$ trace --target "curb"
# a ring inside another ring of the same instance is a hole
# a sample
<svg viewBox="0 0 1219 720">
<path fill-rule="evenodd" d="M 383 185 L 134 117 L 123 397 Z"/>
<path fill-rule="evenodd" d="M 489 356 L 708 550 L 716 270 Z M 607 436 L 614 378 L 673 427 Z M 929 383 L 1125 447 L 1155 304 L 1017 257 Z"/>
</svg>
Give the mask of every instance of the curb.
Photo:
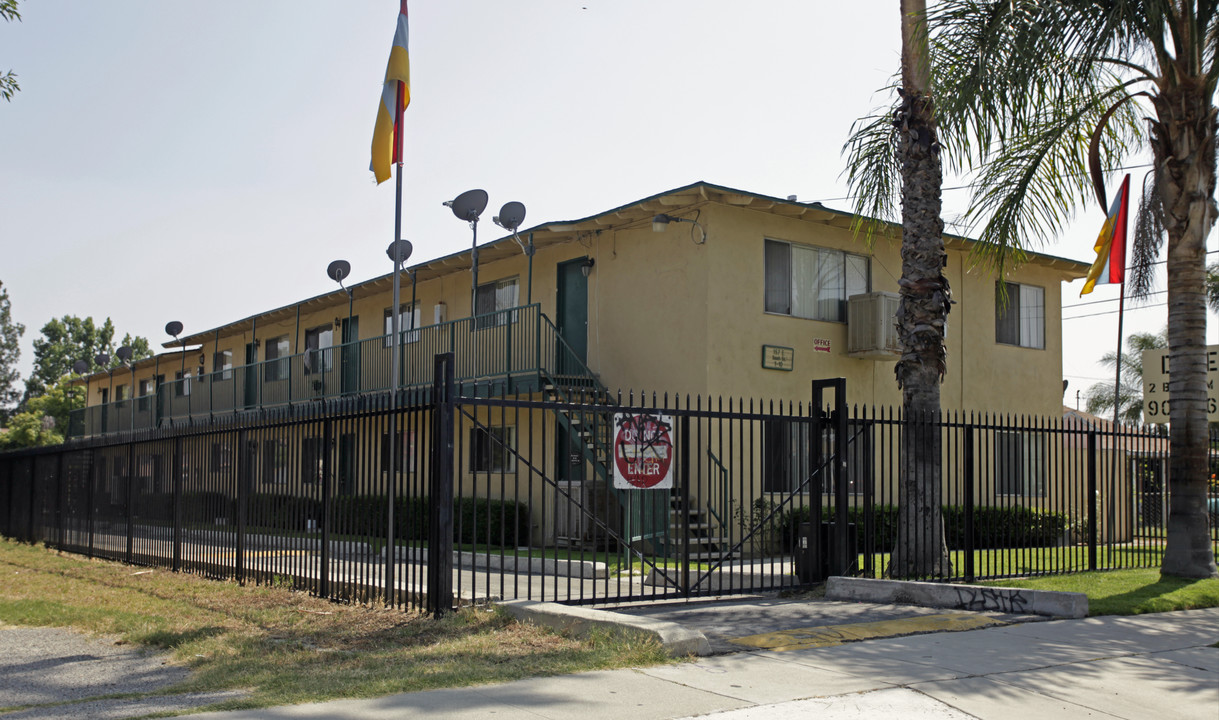
<svg viewBox="0 0 1219 720">
<path fill-rule="evenodd" d="M 562 605 L 557 603 L 526 600 L 514 600 L 498 603 L 517 620 L 584 637 L 595 629 L 604 629 L 616 632 L 631 633 L 658 641 L 671 657 L 703 656 L 712 654 L 710 643 L 702 632 L 670 622 L 621 614 L 584 607 Z"/>
<path fill-rule="evenodd" d="M 1086 595 L 1081 593 L 970 585 L 844 577 L 834 576 L 827 579 L 825 599 L 863 602 L 907 604 L 972 611 L 984 611 L 1068 618 L 1083 618 L 1088 616 L 1088 600 Z"/>
</svg>

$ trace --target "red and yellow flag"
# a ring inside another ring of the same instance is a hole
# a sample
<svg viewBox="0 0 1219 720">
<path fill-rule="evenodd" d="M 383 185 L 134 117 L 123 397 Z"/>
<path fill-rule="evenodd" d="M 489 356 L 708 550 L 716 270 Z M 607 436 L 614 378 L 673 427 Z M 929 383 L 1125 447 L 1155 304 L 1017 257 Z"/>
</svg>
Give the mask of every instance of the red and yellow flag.
<svg viewBox="0 0 1219 720">
<path fill-rule="evenodd" d="M 408 106 L 410 101 L 407 0 L 402 0 L 385 77 L 382 96 L 377 115 L 371 147 L 371 166 L 378 184 L 390 178 L 392 164 L 399 161 L 398 154 L 401 145 L 399 137 L 401 112 Z"/>
<path fill-rule="evenodd" d="M 1087 275 L 1081 295 L 1090 294 L 1096 284 L 1121 284 L 1124 280 L 1124 273 L 1126 261 L 1127 221 L 1130 177 L 1127 173 L 1118 194 L 1112 204 L 1094 247 L 1098 255 Z"/>
</svg>

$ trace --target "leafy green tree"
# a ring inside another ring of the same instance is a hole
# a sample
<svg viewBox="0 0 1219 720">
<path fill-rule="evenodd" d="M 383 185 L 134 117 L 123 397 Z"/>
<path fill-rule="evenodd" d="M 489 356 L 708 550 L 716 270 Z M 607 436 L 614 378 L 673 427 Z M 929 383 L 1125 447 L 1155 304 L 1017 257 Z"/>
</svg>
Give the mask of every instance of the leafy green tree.
<svg viewBox="0 0 1219 720">
<path fill-rule="evenodd" d="M 85 406 L 84 391 L 81 386 L 70 386 L 68 378 L 64 378 L 48 389 L 45 393 L 30 399 L 22 410 L 11 417 L 7 424 L 7 432 L 0 434 L 0 447 L 11 449 L 59 444 L 63 442 L 72 411 Z"/>
<path fill-rule="evenodd" d="M 43 393 L 71 371 L 75 362 L 80 359 L 86 362 L 90 373 L 100 370 L 116 368 L 122 365 L 115 352 L 117 346 L 126 345 L 133 348 L 133 361 L 153 356 L 147 339 L 126 334 L 118 345 L 114 343 L 115 327 L 108 317 L 99 327 L 91 317 L 80 318 L 72 315 L 67 315 L 47 322 L 41 330 L 42 337 L 33 341 L 34 367 L 26 382 L 25 403 Z M 101 353 L 109 356 L 108 362 L 102 366 L 96 365 L 95 358 Z"/>
<path fill-rule="evenodd" d="M 17 82 L 15 74 L 10 70 L 0 75 L 0 97 L 11 102 L 12 97 L 20 88 Z M 17 0 L 0 0 L 0 18 L 7 21 L 20 20 Z"/>
<path fill-rule="evenodd" d="M 942 168 L 931 77 L 931 51 L 926 30 L 926 0 L 901 0 L 902 49 L 901 78 L 896 106 L 890 111 L 857 122 L 849 142 L 848 177 L 856 202 L 857 218 L 891 219 L 900 180 L 902 239 L 902 271 L 897 328 L 903 351 L 895 369 L 898 386 L 902 390 L 905 425 L 902 433 L 899 472 L 898 541 L 889 561 L 888 574 L 893 577 L 942 577 L 951 573 L 942 519 L 942 458 L 940 432 L 936 426 L 941 410 L 940 386 L 946 370 L 945 334 L 951 301 L 950 285 L 942 273 L 946 260 L 941 212 Z M 869 237 L 881 225 L 864 220 Z"/>
<path fill-rule="evenodd" d="M 1142 351 L 1169 347 L 1166 329 L 1158 333 L 1135 333 L 1126 338 L 1127 352 L 1122 355 L 1121 379 L 1118 391 L 1119 418 L 1126 423 L 1137 424 L 1142 423 L 1143 397 L 1143 376 Z M 1093 383 L 1085 392 L 1088 412 L 1097 415 L 1112 416 L 1114 407 L 1114 385 L 1110 382 Z M 1117 352 L 1108 352 L 1099 360 L 1106 367 L 1117 370 Z"/>
<path fill-rule="evenodd" d="M 19 374 L 16 367 L 20 356 L 19 341 L 25 330 L 24 325 L 13 321 L 11 315 L 11 303 L 6 290 L 0 282 L 0 420 L 14 406 L 21 396 L 18 386 Z"/>
<path fill-rule="evenodd" d="M 1167 238 L 1168 310 L 1167 323 L 1172 372 L 1170 388 L 1171 502 L 1162 573 L 1190 577 L 1218 577 L 1206 514 L 1208 466 L 1206 339 L 1206 239 L 1216 220 L 1216 85 L 1219 80 L 1219 0 L 1145 0 L 1136 3 L 1105 0 L 942 0 L 929 15 L 941 125 L 952 157 L 962 166 L 978 168 L 969 218 L 982 224 L 981 239 L 988 243 L 998 267 L 1029 246 L 1055 238 L 1093 190 L 1103 209 L 1107 205 L 1101 168 L 1122 166 L 1135 151 L 1150 149 L 1153 160 L 1138 210 L 1130 287 L 1135 296 L 1149 292 L 1152 266 Z"/>
</svg>

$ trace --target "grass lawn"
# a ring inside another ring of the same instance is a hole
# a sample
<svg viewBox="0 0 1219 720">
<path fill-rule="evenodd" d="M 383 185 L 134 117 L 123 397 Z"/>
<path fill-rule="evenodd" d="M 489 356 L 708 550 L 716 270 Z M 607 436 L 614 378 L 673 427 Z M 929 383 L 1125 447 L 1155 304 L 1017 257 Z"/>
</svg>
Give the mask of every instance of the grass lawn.
<svg viewBox="0 0 1219 720">
<path fill-rule="evenodd" d="M 400 610 L 337 604 L 282 588 L 242 586 L 193 576 L 93 560 L 0 539 L 0 622 L 18 625 L 68 627 L 170 651 L 174 660 L 195 670 L 191 679 L 172 692 L 244 688 L 250 695 L 211 708 L 232 709 L 318 701 L 343 697 L 370 697 L 399 692 L 463 686 L 582 671 L 657 664 L 670 661 L 657 643 L 606 635 L 585 640 L 565 637 L 528 625 L 518 624 L 500 611 L 470 608 L 438 621 Z"/>
<path fill-rule="evenodd" d="M 1189 579 L 1161 576 L 1158 569 L 1133 569 L 1127 570 L 1084 572 L 1066 575 L 997 581 L 980 584 L 1032 589 L 1077 592 L 1086 594 L 1089 599 L 1089 615 L 1127 615 L 1215 607 L 1219 607 L 1219 579 Z"/>
<path fill-rule="evenodd" d="M 978 550 L 973 553 L 975 578 L 1019 577 L 1046 573 L 1082 573 L 1088 571 L 1088 549 L 1084 546 L 1067 546 Z M 1142 568 L 1154 570 L 1157 575 L 1162 558 L 1162 546 L 1098 546 L 1097 551 L 1097 570 Z M 964 577 L 966 556 L 962 550 L 950 551 L 954 577 Z M 888 562 L 889 553 L 876 553 L 874 557 L 874 576 L 882 577 Z M 861 554 L 860 558 L 861 568 L 864 558 Z"/>
</svg>

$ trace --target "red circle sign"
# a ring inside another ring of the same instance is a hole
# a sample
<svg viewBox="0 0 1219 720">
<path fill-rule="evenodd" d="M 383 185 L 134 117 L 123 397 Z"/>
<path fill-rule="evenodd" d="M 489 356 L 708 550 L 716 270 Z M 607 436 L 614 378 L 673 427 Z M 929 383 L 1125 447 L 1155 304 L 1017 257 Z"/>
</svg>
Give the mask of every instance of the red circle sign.
<svg viewBox="0 0 1219 720">
<path fill-rule="evenodd" d="M 652 488 L 670 479 L 673 450 L 669 424 L 654 415 L 642 414 L 620 416 L 613 446 L 615 467 L 618 476 L 634 487 L 642 489 Z"/>
</svg>

